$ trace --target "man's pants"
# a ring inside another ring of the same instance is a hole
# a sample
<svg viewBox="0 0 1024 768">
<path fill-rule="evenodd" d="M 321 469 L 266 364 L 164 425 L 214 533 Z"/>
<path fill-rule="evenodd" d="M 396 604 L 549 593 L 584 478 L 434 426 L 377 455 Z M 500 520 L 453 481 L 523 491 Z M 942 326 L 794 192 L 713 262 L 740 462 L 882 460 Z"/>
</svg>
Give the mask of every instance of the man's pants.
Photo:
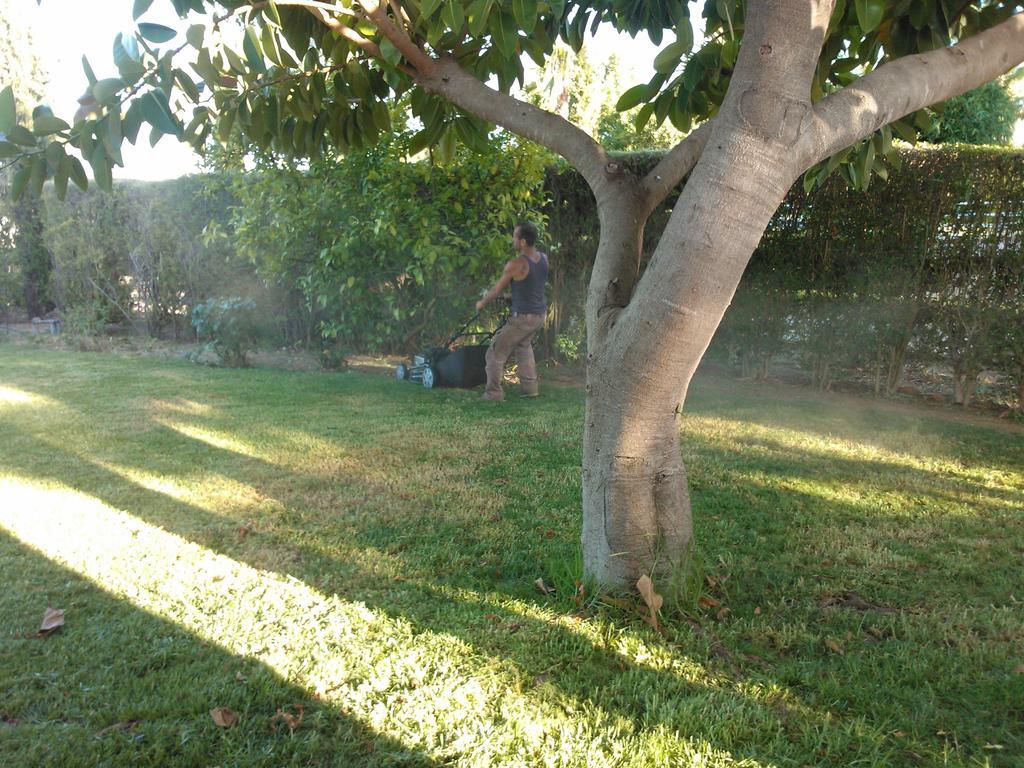
<svg viewBox="0 0 1024 768">
<path fill-rule="evenodd" d="M 505 363 L 515 351 L 521 390 L 523 394 L 534 395 L 538 392 L 537 375 L 534 354 L 531 342 L 532 338 L 543 326 L 545 317 L 539 314 L 516 314 L 493 336 L 486 353 L 486 367 L 487 381 L 485 396 L 497 398 L 503 397 L 502 382 Z"/>
</svg>

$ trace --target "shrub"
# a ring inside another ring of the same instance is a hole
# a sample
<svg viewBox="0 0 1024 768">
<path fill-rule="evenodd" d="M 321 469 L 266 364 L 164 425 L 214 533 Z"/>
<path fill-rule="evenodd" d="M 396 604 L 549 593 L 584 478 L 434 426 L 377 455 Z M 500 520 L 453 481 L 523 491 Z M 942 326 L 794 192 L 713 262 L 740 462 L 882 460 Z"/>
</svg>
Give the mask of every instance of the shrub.
<svg viewBox="0 0 1024 768">
<path fill-rule="evenodd" d="M 233 298 L 213 299 L 195 306 L 192 311 L 192 323 L 200 339 L 208 339 L 207 348 L 215 352 L 222 362 L 229 367 L 243 367 L 247 365 L 247 354 L 257 346 L 258 328 L 256 305 L 252 299 Z"/>
</svg>

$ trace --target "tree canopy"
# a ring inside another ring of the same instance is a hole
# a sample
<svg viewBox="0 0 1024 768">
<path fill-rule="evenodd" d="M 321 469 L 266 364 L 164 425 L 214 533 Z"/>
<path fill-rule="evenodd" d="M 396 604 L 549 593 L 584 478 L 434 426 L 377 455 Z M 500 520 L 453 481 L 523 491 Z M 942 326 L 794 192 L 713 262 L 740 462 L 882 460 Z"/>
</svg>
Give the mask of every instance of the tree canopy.
<svg viewBox="0 0 1024 768">
<path fill-rule="evenodd" d="M 728 90 L 746 25 L 747 5 L 739 0 L 710 0 L 702 5 L 706 37 L 695 50 L 693 15 L 702 4 L 682 2 L 487 0 L 406 0 L 336 3 L 307 0 L 171 0 L 179 16 L 192 22 L 184 33 L 144 20 L 153 0 L 135 0 L 134 15 L 140 21 L 135 36 L 118 36 L 113 51 L 120 76 L 98 80 L 83 59 L 88 88 L 75 121 L 64 121 L 43 106 L 36 109 L 30 126 L 11 113 L 15 88 L 32 98 L 16 75 L 0 95 L 0 157 L 20 159 L 14 192 L 53 179 L 60 195 L 71 180 L 83 187 L 88 183 L 81 163 L 65 151 L 71 145 L 91 164 L 97 183 L 109 187 L 112 166 L 121 164 L 121 142 L 135 142 L 143 122 L 151 126 L 151 143 L 171 134 L 200 148 L 213 136 L 225 142 L 236 133 L 257 147 L 295 156 L 319 156 L 328 145 L 344 150 L 369 146 L 390 128 L 389 100 L 411 91 L 411 113 L 423 125 L 410 150 L 436 146 L 448 157 L 457 141 L 480 149 L 494 121 L 541 142 L 552 125 L 547 115 L 525 110 L 511 117 L 499 114 L 512 104 L 491 94 L 507 94 L 524 81 L 523 55 L 543 66 L 561 40 L 579 52 L 588 34 L 603 23 L 664 45 L 653 61 L 656 73 L 649 82 L 629 87 L 618 100 L 620 110 L 638 107 L 636 126 L 669 122 L 683 132 L 715 116 Z M 809 88 L 815 102 L 899 57 L 940 48 L 1006 21 L 1020 5 L 1010 0 L 963 2 L 956 0 L 836 0 Z M 911 141 L 932 124 L 924 111 L 881 131 L 873 146 L 865 145 L 842 159 L 850 182 L 864 185 L 872 174 L 883 175 L 893 133 Z"/>
</svg>

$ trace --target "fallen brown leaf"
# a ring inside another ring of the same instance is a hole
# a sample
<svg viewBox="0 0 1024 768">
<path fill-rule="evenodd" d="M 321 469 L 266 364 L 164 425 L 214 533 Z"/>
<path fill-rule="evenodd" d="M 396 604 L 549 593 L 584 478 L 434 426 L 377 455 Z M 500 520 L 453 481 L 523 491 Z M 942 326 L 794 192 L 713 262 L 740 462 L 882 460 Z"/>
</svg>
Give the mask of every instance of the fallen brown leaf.
<svg viewBox="0 0 1024 768">
<path fill-rule="evenodd" d="M 728 607 L 722 607 L 716 615 L 719 621 L 724 620 L 731 612 Z"/>
<path fill-rule="evenodd" d="M 537 578 L 534 583 L 538 590 L 543 594 L 547 595 L 555 592 L 555 589 L 544 582 L 543 578 Z"/>
<path fill-rule="evenodd" d="M 659 612 L 663 604 L 663 597 L 654 590 L 653 584 L 649 576 L 644 573 L 635 585 L 649 610 L 649 616 L 644 618 L 653 628 L 658 629 L 657 613 Z"/>
<path fill-rule="evenodd" d="M 297 713 L 294 715 L 284 709 L 278 709 L 275 715 L 270 719 L 275 728 L 278 722 L 283 722 L 290 732 L 293 732 L 301 726 L 304 714 L 304 708 L 300 705 L 295 705 L 291 708 Z"/>
<path fill-rule="evenodd" d="M 628 600 L 619 598 L 614 598 L 603 594 L 600 599 L 602 603 L 616 607 L 628 611 L 635 611 L 636 607 L 635 604 Z"/>
<path fill-rule="evenodd" d="M 64 625 L 65 621 L 64 611 L 61 609 L 55 609 L 47 607 L 45 611 L 39 631 L 40 636 L 48 636 Z"/>
<path fill-rule="evenodd" d="M 574 602 L 578 605 L 582 605 L 586 592 L 584 584 L 578 581 L 576 583 L 576 591 L 572 598 Z"/>
<path fill-rule="evenodd" d="M 825 646 L 832 652 L 841 655 L 845 654 L 844 653 L 840 645 L 834 640 L 827 638 L 824 642 Z"/>
<path fill-rule="evenodd" d="M 1014 674 L 1024 674 L 1024 664 L 1019 664 L 1021 665 L 1016 666 L 1013 671 Z"/>
<path fill-rule="evenodd" d="M 761 608 L 759 607 L 755 607 L 754 612 L 753 610 L 754 615 L 760 615 L 761 613 Z"/>
<path fill-rule="evenodd" d="M 214 722 L 218 727 L 229 728 L 236 724 L 238 717 L 236 713 L 229 708 L 223 707 L 218 707 L 209 712 Z"/>
<path fill-rule="evenodd" d="M 707 596 L 701 595 L 698 600 L 699 605 L 705 607 L 712 608 L 720 606 L 720 602 L 714 598 Z"/>
</svg>

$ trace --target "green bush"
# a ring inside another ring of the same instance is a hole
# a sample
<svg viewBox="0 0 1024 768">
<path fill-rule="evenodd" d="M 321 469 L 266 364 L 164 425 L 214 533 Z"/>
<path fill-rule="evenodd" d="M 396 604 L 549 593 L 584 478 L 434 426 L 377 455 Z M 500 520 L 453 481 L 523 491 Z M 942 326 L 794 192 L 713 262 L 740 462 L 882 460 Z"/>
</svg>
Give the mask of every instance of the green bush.
<svg viewBox="0 0 1024 768">
<path fill-rule="evenodd" d="M 243 367 L 247 365 L 247 354 L 257 347 L 258 333 L 258 322 L 256 304 L 252 299 L 233 298 L 213 299 L 195 306 L 192 311 L 192 323 L 199 338 L 207 340 L 207 348 L 215 352 L 222 362 L 229 367 Z"/>
</svg>

